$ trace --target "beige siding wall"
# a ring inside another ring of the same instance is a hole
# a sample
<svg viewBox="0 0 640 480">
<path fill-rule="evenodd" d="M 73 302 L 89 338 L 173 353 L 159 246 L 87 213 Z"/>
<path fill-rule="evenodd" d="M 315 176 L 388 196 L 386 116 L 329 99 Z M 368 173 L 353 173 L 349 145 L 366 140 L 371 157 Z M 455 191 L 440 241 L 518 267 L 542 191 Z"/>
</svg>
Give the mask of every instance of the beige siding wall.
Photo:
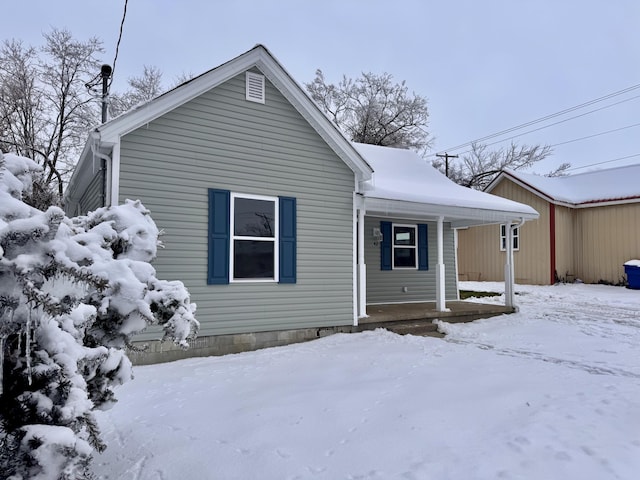
<svg viewBox="0 0 640 480">
<path fill-rule="evenodd" d="M 578 266 L 576 273 L 581 280 L 588 283 L 594 283 L 602 281 L 617 284 L 624 280 L 624 270 L 623 265 L 627 260 L 640 258 L 640 203 L 587 208 L 577 210 L 575 241 Z"/>
<path fill-rule="evenodd" d="M 181 280 L 185 283 L 198 307 L 197 317 L 201 323 L 201 336 L 344 325 L 353 322 L 353 204 L 354 174 L 270 82 L 266 81 L 266 104 L 245 101 L 245 75 L 242 74 L 125 136 L 122 141 L 121 162 L 120 202 L 127 198 L 141 199 L 158 225 L 165 233 L 162 239 L 165 245 L 154 264 L 160 278 Z M 236 283 L 228 285 L 207 285 L 207 239 L 208 213 L 207 192 L 210 187 L 248 194 L 297 197 L 297 284 L 253 283 Z"/>
<path fill-rule="evenodd" d="M 458 237 L 458 268 L 460 280 L 485 281 L 502 281 L 504 277 L 503 269 L 504 265 L 504 256 L 499 247 L 499 225 L 488 225 L 459 230 Z"/>
<path fill-rule="evenodd" d="M 587 283 L 603 282 L 617 284 L 623 283 L 625 279 L 623 264 L 629 259 L 640 258 L 640 203 L 618 205 L 574 208 L 555 206 L 555 270 L 560 281 L 571 281 L 579 279 Z M 508 180 L 504 180 L 490 193 L 530 205 L 541 214 L 538 220 L 526 223 L 521 230 L 520 251 L 514 253 L 516 281 L 520 283 L 539 284 L 549 284 L 551 280 L 550 207 L 546 201 Z M 473 227 L 459 232 L 458 254 L 460 279 L 467 280 L 504 281 L 503 267 L 506 253 L 499 251 L 499 226 Z"/>
<path fill-rule="evenodd" d="M 539 212 L 540 216 L 537 220 L 527 222 L 520 228 L 520 250 L 514 252 L 514 270 L 517 283 L 528 284 L 550 284 L 550 271 L 549 206 L 547 202 L 510 181 L 503 181 L 490 193 L 531 206 Z M 500 251 L 500 228 L 498 224 L 459 230 L 458 258 L 460 278 L 463 280 L 504 281 L 504 267 L 506 260 L 506 252 Z"/>
<path fill-rule="evenodd" d="M 575 231 L 576 211 L 567 207 L 555 206 L 555 221 L 556 229 L 555 233 L 556 245 L 556 269 L 557 276 L 560 281 L 570 282 L 576 279 L 575 237 Z"/>
</svg>

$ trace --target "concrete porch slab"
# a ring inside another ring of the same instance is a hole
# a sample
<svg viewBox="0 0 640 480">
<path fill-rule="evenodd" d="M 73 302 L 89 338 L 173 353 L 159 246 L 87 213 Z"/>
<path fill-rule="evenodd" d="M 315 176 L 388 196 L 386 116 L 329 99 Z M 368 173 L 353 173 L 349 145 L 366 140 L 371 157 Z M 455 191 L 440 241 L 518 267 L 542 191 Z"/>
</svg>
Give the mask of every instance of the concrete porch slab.
<svg viewBox="0 0 640 480">
<path fill-rule="evenodd" d="M 461 301 L 448 301 L 446 307 L 450 310 L 446 312 L 437 312 L 435 302 L 392 304 L 368 305 L 367 310 L 368 317 L 358 319 L 358 326 L 354 327 L 354 331 L 372 330 L 378 328 L 384 328 L 399 334 L 430 335 L 437 335 L 437 327 L 433 324 L 433 320 L 438 319 L 451 323 L 468 322 L 479 319 L 488 318 L 499 315 L 512 313 L 516 310 L 512 307 Z"/>
</svg>

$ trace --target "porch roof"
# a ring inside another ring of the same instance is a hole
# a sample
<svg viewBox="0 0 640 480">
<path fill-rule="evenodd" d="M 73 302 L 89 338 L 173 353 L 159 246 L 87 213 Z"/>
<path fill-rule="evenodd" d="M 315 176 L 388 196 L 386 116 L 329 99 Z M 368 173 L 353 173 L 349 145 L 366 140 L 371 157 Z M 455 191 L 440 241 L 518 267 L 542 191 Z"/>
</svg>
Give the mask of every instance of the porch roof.
<svg viewBox="0 0 640 480">
<path fill-rule="evenodd" d="M 440 216 L 445 221 L 451 223 L 454 228 L 485 224 L 514 222 L 539 218 L 538 213 L 530 206 L 483 192 L 460 186 L 441 173 L 414 152 L 409 150 L 361 144 L 355 143 L 355 147 L 364 159 L 373 167 L 374 173 L 371 181 L 365 183 L 363 193 L 366 214 L 387 217 L 399 217 L 426 220 L 437 220 Z"/>
</svg>

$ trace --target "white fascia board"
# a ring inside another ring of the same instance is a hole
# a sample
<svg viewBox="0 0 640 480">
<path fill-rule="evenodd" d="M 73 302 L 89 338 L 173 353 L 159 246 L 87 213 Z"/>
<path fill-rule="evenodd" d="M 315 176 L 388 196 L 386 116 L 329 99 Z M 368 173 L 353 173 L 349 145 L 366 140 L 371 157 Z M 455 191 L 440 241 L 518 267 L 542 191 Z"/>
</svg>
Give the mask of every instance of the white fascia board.
<svg viewBox="0 0 640 480">
<path fill-rule="evenodd" d="M 538 214 L 523 212 L 460 207 L 434 204 L 428 204 L 376 198 L 365 197 L 366 215 L 375 216 L 417 219 L 436 221 L 440 216 L 457 227 L 488 224 L 503 223 L 522 219 L 531 220 L 538 218 Z"/>
<path fill-rule="evenodd" d="M 108 144 L 100 141 L 100 133 L 94 130 L 89 135 L 82 152 L 76 165 L 64 194 L 65 202 L 72 200 L 77 200 L 77 191 L 84 192 L 84 188 L 89 184 L 95 174 L 95 170 L 91 164 L 95 161 L 92 149 L 92 144 L 99 146 L 100 152 L 108 155 L 112 151 L 113 144 Z"/>
<path fill-rule="evenodd" d="M 183 86 L 178 87 L 135 109 L 122 115 L 98 128 L 103 142 L 118 143 L 121 136 L 125 135 L 163 115 L 168 112 L 232 78 L 238 74 L 254 66 L 256 62 L 256 54 L 259 50 L 254 49 L 200 76 L 193 79 Z"/>
<path fill-rule="evenodd" d="M 373 172 L 372 168 L 357 151 L 353 145 L 323 112 L 319 109 L 315 103 L 300 86 L 277 61 L 274 57 L 264 50 L 265 54 L 261 56 L 256 65 L 270 81 L 309 123 L 323 139 L 340 157 L 355 174 L 359 183 L 370 179 Z"/>
<path fill-rule="evenodd" d="M 370 179 L 373 170 L 355 149 L 351 143 L 316 105 L 264 46 L 259 45 L 253 49 L 169 92 L 113 120 L 98 128 L 103 142 L 118 144 L 121 137 L 144 125 L 213 88 L 255 66 L 266 76 L 313 127 L 355 174 L 359 182 Z"/>
<path fill-rule="evenodd" d="M 75 194 L 87 181 L 87 169 L 84 164 L 91 160 L 91 138 L 90 136 L 85 144 L 79 159 L 78 163 L 74 166 L 74 170 L 65 190 L 64 197 L 66 203 L 70 200 L 75 199 Z"/>
</svg>

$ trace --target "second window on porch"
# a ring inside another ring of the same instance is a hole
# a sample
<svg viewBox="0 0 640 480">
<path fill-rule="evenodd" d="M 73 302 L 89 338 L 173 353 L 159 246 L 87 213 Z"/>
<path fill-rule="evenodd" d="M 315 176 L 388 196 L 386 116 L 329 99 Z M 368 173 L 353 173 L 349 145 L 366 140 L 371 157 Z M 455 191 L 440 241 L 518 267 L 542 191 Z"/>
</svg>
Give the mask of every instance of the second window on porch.
<svg viewBox="0 0 640 480">
<path fill-rule="evenodd" d="M 393 268 L 417 268 L 417 226 L 413 225 L 393 225 L 393 241 L 392 245 L 393 251 Z"/>
</svg>

